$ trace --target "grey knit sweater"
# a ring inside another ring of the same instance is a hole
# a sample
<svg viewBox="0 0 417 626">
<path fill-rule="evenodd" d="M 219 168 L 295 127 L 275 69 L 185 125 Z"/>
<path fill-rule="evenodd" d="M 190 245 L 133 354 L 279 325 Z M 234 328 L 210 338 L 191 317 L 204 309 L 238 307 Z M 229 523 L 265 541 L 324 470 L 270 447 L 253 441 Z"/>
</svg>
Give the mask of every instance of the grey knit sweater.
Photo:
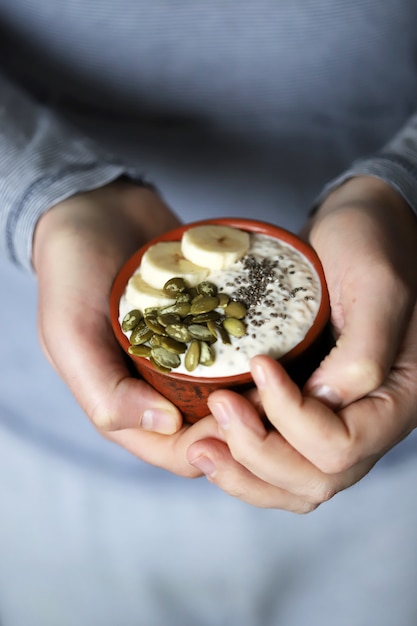
<svg viewBox="0 0 417 626">
<path fill-rule="evenodd" d="M 399 190 L 417 211 L 417 115 L 417 42 L 417 1 L 405 0 L 163 0 L 0 0 L 0 251 L 13 261 L 30 268 L 32 235 L 39 216 L 57 202 L 77 192 L 100 186 L 125 173 L 137 179 L 144 174 L 179 204 L 198 198 L 198 189 L 225 185 L 229 191 L 218 206 L 205 206 L 203 196 L 199 210 L 184 215 L 186 219 L 211 212 L 252 212 L 243 199 L 228 211 L 226 197 L 233 198 L 233 189 L 243 185 L 245 197 L 261 197 L 264 184 L 275 190 L 274 203 L 285 197 L 286 211 L 306 211 L 316 195 L 352 175 L 363 173 L 381 177 Z"/>
</svg>

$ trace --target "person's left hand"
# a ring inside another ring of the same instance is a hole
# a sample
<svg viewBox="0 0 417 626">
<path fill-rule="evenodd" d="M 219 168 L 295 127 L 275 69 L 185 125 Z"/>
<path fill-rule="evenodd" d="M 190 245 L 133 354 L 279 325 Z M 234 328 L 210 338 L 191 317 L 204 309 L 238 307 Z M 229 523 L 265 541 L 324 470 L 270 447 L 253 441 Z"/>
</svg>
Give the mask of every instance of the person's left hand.
<svg viewBox="0 0 417 626">
<path fill-rule="evenodd" d="M 239 394 L 229 391 L 219 391 L 212 394 L 208 404 L 220 427 L 219 439 L 200 440 L 188 449 L 189 460 L 227 493 L 258 507 L 278 508 L 300 513 L 310 512 L 340 491 L 352 485 L 363 477 L 384 454 L 417 426 L 416 410 L 417 396 L 416 384 L 417 366 L 417 308 L 404 345 L 385 383 L 363 398 L 336 412 L 315 398 L 304 395 L 279 363 L 264 355 L 252 359 L 252 375 L 257 385 L 260 401 L 274 429 L 266 428 L 254 403 Z"/>
<path fill-rule="evenodd" d="M 379 181 L 360 179 L 342 189 L 325 203 L 312 225 L 313 239 L 322 261 L 329 287 L 336 345 L 301 391 L 278 363 L 263 355 L 252 360 L 251 371 L 258 390 L 246 398 L 230 391 L 217 391 L 210 397 L 209 406 L 219 425 L 219 436 L 195 442 L 188 450 L 188 459 L 224 491 L 256 506 L 280 508 L 298 512 L 309 512 L 338 492 L 360 480 L 384 454 L 417 427 L 417 320 L 415 259 L 417 228 L 414 216 L 406 205 L 396 201 L 396 196 Z M 274 429 L 264 427 L 264 414 Z"/>
</svg>

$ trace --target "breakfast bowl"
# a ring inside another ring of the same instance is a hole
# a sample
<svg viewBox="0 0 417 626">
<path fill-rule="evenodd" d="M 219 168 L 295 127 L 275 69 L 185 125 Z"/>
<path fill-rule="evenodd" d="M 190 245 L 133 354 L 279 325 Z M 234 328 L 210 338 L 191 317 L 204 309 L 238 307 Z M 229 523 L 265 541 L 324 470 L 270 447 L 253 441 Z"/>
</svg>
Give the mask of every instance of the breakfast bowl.
<svg viewBox="0 0 417 626">
<path fill-rule="evenodd" d="M 156 238 L 139 249 L 123 266 L 116 277 L 110 294 L 110 314 L 112 326 L 119 344 L 130 360 L 136 373 L 180 409 L 186 422 L 193 423 L 209 413 L 207 401 L 210 394 L 217 389 L 245 390 L 253 385 L 249 363 L 251 357 L 257 354 L 268 354 L 292 371 L 296 370 L 318 342 L 328 322 L 330 311 L 329 299 L 323 270 L 319 258 L 312 248 L 293 233 L 269 223 L 249 219 L 217 218 L 183 225 Z"/>
</svg>

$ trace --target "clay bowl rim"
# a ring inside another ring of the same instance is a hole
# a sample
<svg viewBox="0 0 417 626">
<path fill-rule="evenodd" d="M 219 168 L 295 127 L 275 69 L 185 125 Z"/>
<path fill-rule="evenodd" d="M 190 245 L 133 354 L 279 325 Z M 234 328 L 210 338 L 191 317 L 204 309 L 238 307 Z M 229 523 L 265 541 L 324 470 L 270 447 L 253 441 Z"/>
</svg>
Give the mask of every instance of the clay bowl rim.
<svg viewBox="0 0 417 626">
<path fill-rule="evenodd" d="M 293 247 L 306 257 L 314 268 L 319 278 L 321 286 L 321 302 L 316 316 L 312 325 L 302 340 L 278 360 L 282 364 L 293 361 L 308 349 L 322 333 L 330 315 L 330 307 L 328 291 L 323 269 L 320 261 L 314 249 L 292 232 L 282 227 L 263 221 L 246 218 L 224 217 L 201 220 L 182 225 L 153 239 L 141 247 L 123 264 L 114 281 L 110 296 L 110 317 L 113 330 L 119 343 L 129 358 L 137 364 L 138 369 L 145 368 L 165 377 L 169 377 L 186 383 L 211 385 L 218 384 L 220 380 L 224 386 L 231 386 L 249 383 L 253 380 L 250 371 L 234 375 L 222 377 L 204 377 L 172 372 L 161 374 L 146 357 L 140 357 L 128 354 L 130 344 L 128 339 L 121 329 L 119 321 L 119 302 L 129 279 L 138 268 L 142 257 L 148 248 L 156 243 L 166 241 L 179 241 L 183 233 L 191 227 L 210 224 L 226 225 L 245 230 L 250 233 L 261 234 L 276 238 Z"/>
</svg>

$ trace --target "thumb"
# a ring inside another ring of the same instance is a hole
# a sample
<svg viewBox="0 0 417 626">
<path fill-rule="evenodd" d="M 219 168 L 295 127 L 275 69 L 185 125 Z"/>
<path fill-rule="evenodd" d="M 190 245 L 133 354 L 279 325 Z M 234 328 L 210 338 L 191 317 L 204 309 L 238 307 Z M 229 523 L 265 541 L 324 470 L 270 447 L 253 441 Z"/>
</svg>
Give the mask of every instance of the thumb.
<svg viewBox="0 0 417 626">
<path fill-rule="evenodd" d="M 177 408 L 145 382 L 131 376 L 107 318 L 92 311 L 81 319 L 61 319 L 60 312 L 56 311 L 52 318 L 40 316 L 40 337 L 43 349 L 55 369 L 68 386 L 78 402 L 96 428 L 102 431 L 116 431 L 129 428 L 138 428 L 163 434 L 174 434 L 182 425 L 182 416 Z M 62 328 L 65 328 L 65 345 L 62 340 Z"/>
<path fill-rule="evenodd" d="M 338 336 L 335 346 L 306 383 L 304 392 L 321 400 L 333 408 L 340 408 L 372 392 L 382 384 L 391 368 L 398 350 L 410 313 L 410 305 L 406 290 L 395 277 L 384 270 L 382 276 L 380 270 L 371 268 L 353 281 L 344 277 L 344 284 L 337 302 L 332 302 L 332 315 L 335 331 Z"/>
</svg>

